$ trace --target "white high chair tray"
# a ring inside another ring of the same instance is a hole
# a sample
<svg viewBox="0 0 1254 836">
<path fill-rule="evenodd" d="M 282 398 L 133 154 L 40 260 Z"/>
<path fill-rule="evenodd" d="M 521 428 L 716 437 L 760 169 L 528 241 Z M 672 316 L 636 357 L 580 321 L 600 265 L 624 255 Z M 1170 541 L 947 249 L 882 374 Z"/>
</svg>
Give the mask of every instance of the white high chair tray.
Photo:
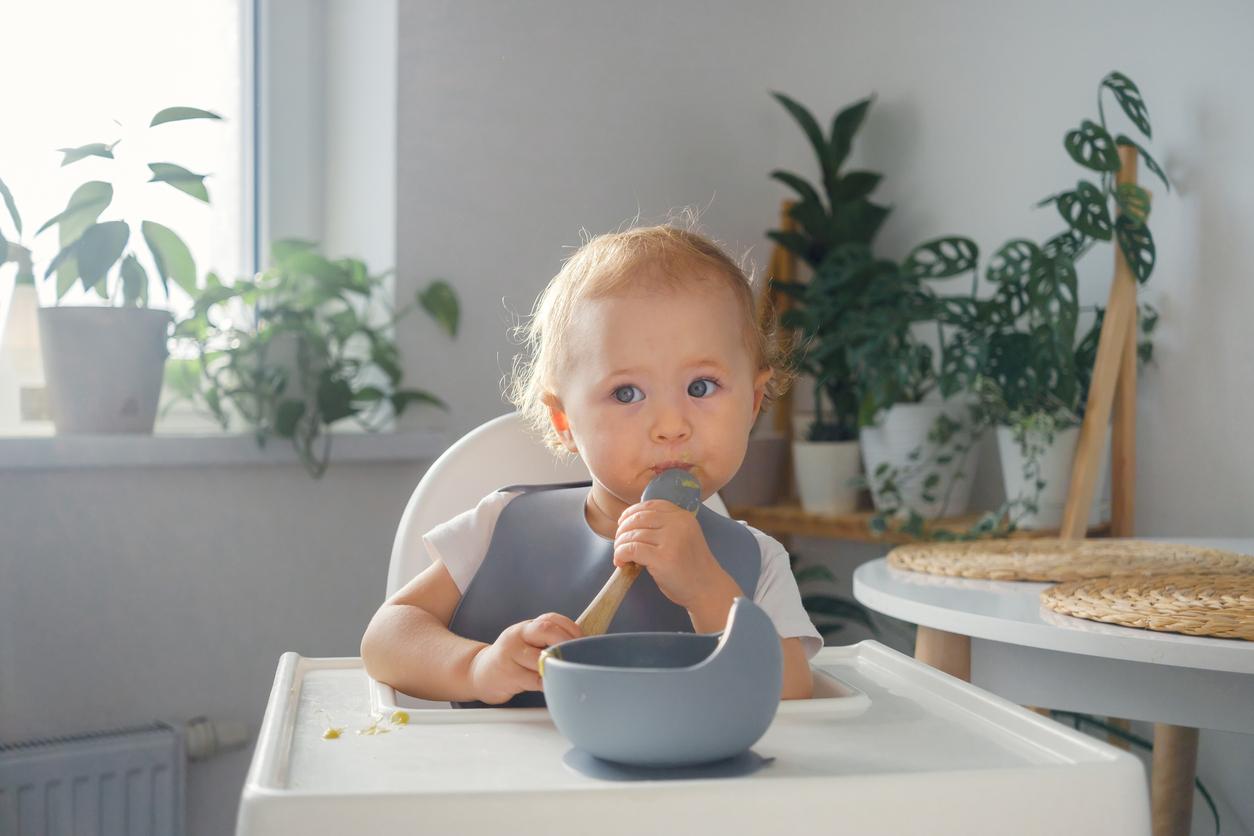
<svg viewBox="0 0 1254 836">
<path fill-rule="evenodd" d="M 825 648 L 811 662 L 816 671 L 834 676 L 863 698 L 862 709 L 843 714 L 834 707 L 847 697 L 830 696 L 813 702 L 828 705 L 819 711 L 786 702 L 753 752 L 773 761 L 752 774 L 739 777 L 606 781 L 568 766 L 571 745 L 556 731 L 544 710 L 410 708 L 408 725 L 378 724 L 387 734 L 358 734 L 375 723 L 368 679 L 358 659 L 305 659 L 291 652 L 282 657 L 241 801 L 238 836 L 404 832 L 410 833 L 631 834 L 677 831 L 735 833 L 776 832 L 822 820 L 845 833 L 876 834 L 1148 834 L 1149 808 L 1143 769 L 1135 757 L 945 675 L 871 640 L 850 646 Z M 325 730 L 342 728 L 339 739 L 323 739 Z"/>
<path fill-rule="evenodd" d="M 547 719 L 548 713 L 546 708 L 524 708 L 505 711 L 488 708 L 456 709 L 450 703 L 425 700 L 402 693 L 385 684 L 368 677 L 371 709 L 374 714 L 389 718 L 397 710 L 407 711 L 411 722 L 431 723 L 508 722 L 535 717 Z M 824 713 L 829 716 L 851 716 L 865 711 L 870 702 L 869 697 L 862 691 L 842 680 L 829 670 L 814 669 L 814 697 L 808 700 L 782 702 L 778 711 L 787 715 Z M 472 712 L 472 716 L 467 718 L 466 711 Z"/>
</svg>

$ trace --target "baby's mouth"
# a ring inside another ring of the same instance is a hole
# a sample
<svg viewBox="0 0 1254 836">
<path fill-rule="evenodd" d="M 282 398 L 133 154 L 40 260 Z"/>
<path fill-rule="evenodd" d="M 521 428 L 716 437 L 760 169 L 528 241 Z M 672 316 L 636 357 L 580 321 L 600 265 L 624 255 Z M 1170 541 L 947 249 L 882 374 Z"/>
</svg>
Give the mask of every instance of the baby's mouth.
<svg viewBox="0 0 1254 836">
<path fill-rule="evenodd" d="M 675 460 L 655 464 L 651 469 L 655 474 L 659 474 L 667 470 L 676 468 L 691 471 L 695 465 L 691 462 Z"/>
</svg>

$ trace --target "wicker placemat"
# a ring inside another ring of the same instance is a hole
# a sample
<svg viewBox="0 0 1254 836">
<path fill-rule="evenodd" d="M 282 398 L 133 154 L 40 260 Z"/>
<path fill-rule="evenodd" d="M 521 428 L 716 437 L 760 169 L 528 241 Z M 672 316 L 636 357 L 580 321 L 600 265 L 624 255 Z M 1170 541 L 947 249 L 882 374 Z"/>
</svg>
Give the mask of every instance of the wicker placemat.
<svg viewBox="0 0 1254 836">
<path fill-rule="evenodd" d="M 1109 539 L 1074 541 L 1043 539 L 1039 540 L 991 540 L 964 542 L 910 544 L 896 548 L 888 556 L 889 566 L 912 571 L 976 579 L 1062 582 L 1119 575 L 1196 574 L 1254 574 L 1254 557 L 1216 549 L 1185 545 Z"/>
<path fill-rule="evenodd" d="M 1041 592 L 1041 601 L 1044 606 L 1057 612 L 1086 619 L 1125 626 L 1200 636 L 1254 640 L 1254 575 L 1179 574 L 1140 577 L 1130 576 L 1081 580 L 1064 583 Z"/>
</svg>

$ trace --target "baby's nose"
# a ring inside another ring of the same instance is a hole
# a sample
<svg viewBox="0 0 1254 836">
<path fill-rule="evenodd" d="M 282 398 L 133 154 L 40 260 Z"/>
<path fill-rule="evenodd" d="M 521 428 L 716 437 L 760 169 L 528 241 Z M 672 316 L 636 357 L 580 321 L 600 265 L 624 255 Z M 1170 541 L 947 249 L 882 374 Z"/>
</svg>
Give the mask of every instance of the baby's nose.
<svg viewBox="0 0 1254 836">
<path fill-rule="evenodd" d="M 652 437 L 655 442 L 666 443 L 672 443 L 685 440 L 691 435 L 691 425 L 678 409 L 664 409 L 656 416 L 652 426 Z"/>
</svg>

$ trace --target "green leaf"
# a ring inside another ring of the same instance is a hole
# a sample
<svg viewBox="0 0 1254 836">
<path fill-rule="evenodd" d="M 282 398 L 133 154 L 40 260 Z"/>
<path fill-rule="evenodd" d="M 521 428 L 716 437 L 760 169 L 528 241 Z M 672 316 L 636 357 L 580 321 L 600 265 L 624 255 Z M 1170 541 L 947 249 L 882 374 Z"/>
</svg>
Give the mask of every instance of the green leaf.
<svg viewBox="0 0 1254 836">
<path fill-rule="evenodd" d="M 1079 129 L 1069 131 L 1064 137 L 1064 145 L 1069 155 L 1079 164 L 1099 172 L 1117 172 L 1120 167 L 1120 161 L 1114 141 L 1106 130 L 1099 125 L 1086 119 Z"/>
<path fill-rule="evenodd" d="M 1125 135 L 1120 134 L 1116 139 L 1116 145 L 1123 146 L 1132 147 L 1136 149 L 1148 168 L 1159 178 L 1170 192 L 1171 187 L 1167 177 L 1164 171 L 1148 152 L 1140 145 Z"/>
<path fill-rule="evenodd" d="M 972 240 L 964 237 L 943 237 L 918 245 L 907 257 L 903 265 L 908 272 L 922 279 L 936 279 L 950 277 L 975 269 L 978 258 L 978 248 Z"/>
<path fill-rule="evenodd" d="M 1069 229 L 1054 236 L 1047 240 L 1041 251 L 1047 258 L 1054 259 L 1061 254 L 1073 260 L 1077 259 L 1086 240 L 1084 235 L 1071 229 Z"/>
<path fill-rule="evenodd" d="M 22 221 L 15 204 L 14 198 L 6 184 L 0 179 L 0 194 L 13 221 L 19 237 L 22 235 Z"/>
<path fill-rule="evenodd" d="M 807 613 L 843 619 L 847 621 L 853 621 L 862 624 L 870 629 L 874 629 L 868 611 L 858 603 L 844 599 L 831 596 L 807 596 L 802 599 L 803 606 Z"/>
<path fill-rule="evenodd" d="M 1110 89 L 1114 94 L 1120 106 L 1128 117 L 1147 138 L 1152 138 L 1151 127 L 1148 115 L 1148 111 L 1138 88 L 1128 77 L 1119 72 L 1115 71 L 1107 75 L 1101 82 L 1101 86 Z"/>
<path fill-rule="evenodd" d="M 398 384 L 403 375 L 400 365 L 398 352 L 394 344 L 380 340 L 374 340 L 371 347 L 371 362 L 378 366 L 388 377 L 394 387 Z"/>
<path fill-rule="evenodd" d="M 1137 223 L 1145 223 L 1150 213 L 1150 197 L 1148 192 L 1134 183 L 1122 183 L 1117 186 L 1115 194 L 1116 200 L 1122 213 Z"/>
<path fill-rule="evenodd" d="M 318 245 L 314 242 L 297 239 L 281 239 L 271 242 L 271 259 L 273 263 L 281 267 L 285 267 L 289 259 L 297 254 L 314 250 Z"/>
<path fill-rule="evenodd" d="M 149 163 L 148 165 L 154 176 L 147 182 L 164 182 L 204 202 L 209 204 L 209 196 L 204 183 L 205 175 L 198 175 L 178 165 L 171 163 Z"/>
<path fill-rule="evenodd" d="M 435 395 L 421 390 L 396 390 L 390 398 L 395 414 L 400 415 L 410 403 L 423 403 L 447 410 L 447 405 Z"/>
<path fill-rule="evenodd" d="M 129 239 L 129 227 L 123 220 L 93 224 L 82 233 L 75 250 L 75 254 L 83 289 L 91 289 L 103 280 L 120 257 Z"/>
<path fill-rule="evenodd" d="M 154 127 L 163 123 L 195 119 L 205 119 L 222 120 L 221 116 L 217 113 L 190 107 L 170 107 L 159 111 L 152 119 L 149 127 Z"/>
<path fill-rule="evenodd" d="M 1033 259 L 1039 257 L 1040 250 L 1035 243 L 1025 239 L 1013 239 L 1002 246 L 990 259 L 986 272 L 986 279 L 992 283 L 1015 282 L 1022 281 L 1028 274 Z"/>
<path fill-rule="evenodd" d="M 192 400 L 199 390 L 201 372 L 200 361 L 196 358 L 180 358 L 172 357 L 167 359 L 164 369 L 164 385 L 175 397 L 181 400 Z"/>
<path fill-rule="evenodd" d="M 882 175 L 874 172 L 864 171 L 853 171 L 840 178 L 837 187 L 837 198 L 842 201 L 855 200 L 867 197 L 878 185 L 882 179 Z"/>
<path fill-rule="evenodd" d="M 826 174 L 828 167 L 828 148 L 819 125 L 809 110 L 799 103 L 782 93 L 774 92 L 770 94 L 785 108 L 800 126 L 807 137 Z"/>
<path fill-rule="evenodd" d="M 351 283 L 349 272 L 340 265 L 309 249 L 294 250 L 285 255 L 282 268 L 298 275 L 306 275 L 316 278 L 330 290 L 350 289 L 359 290 Z"/>
<path fill-rule="evenodd" d="M 358 329 L 360 325 L 360 321 L 355 311 L 350 307 L 327 316 L 327 323 L 330 327 L 331 333 L 342 343 L 347 341 Z"/>
<path fill-rule="evenodd" d="M 76 227 L 77 231 L 72 234 L 75 239 L 84 229 L 96 220 L 103 211 L 111 202 L 113 195 L 113 188 L 110 183 L 103 181 L 89 181 L 79 186 L 71 196 L 66 209 L 44 223 L 36 232 L 36 237 L 50 227 L 58 224 Z"/>
<path fill-rule="evenodd" d="M 61 148 L 56 150 L 64 154 L 60 167 L 63 167 L 90 156 L 112 159 L 114 158 L 112 150 L 118 143 L 116 140 L 113 144 L 92 143 L 74 148 Z"/>
<path fill-rule="evenodd" d="M 124 304 L 141 304 L 146 298 L 148 286 L 148 275 L 134 254 L 130 253 L 123 259 L 120 271 L 123 285 Z"/>
<path fill-rule="evenodd" d="M 799 570 L 795 574 L 795 580 L 798 585 L 817 581 L 826 582 L 835 582 L 835 577 L 828 567 L 821 565 L 812 565 Z"/>
<path fill-rule="evenodd" d="M 353 392 L 348 382 L 337 376 L 328 369 L 320 375 L 317 391 L 317 402 L 320 415 L 324 424 L 329 425 L 341 419 L 355 414 L 357 410 L 353 405 Z"/>
<path fill-rule="evenodd" d="M 784 183 L 797 192 L 803 201 L 822 206 L 822 201 L 817 191 L 808 182 L 798 175 L 782 170 L 771 171 L 770 177 Z"/>
<path fill-rule="evenodd" d="M 53 259 L 46 270 L 45 275 L 45 280 L 64 263 L 71 259 L 78 244 L 80 239 L 77 239 L 68 245 L 62 248 Z M 58 299 L 64 294 L 58 283 Z"/>
<path fill-rule="evenodd" d="M 382 400 L 386 395 L 381 389 L 371 386 L 367 386 L 355 392 L 353 397 L 354 401 L 374 402 Z"/>
<path fill-rule="evenodd" d="M 816 266 L 821 256 L 820 250 L 814 246 L 814 242 L 808 237 L 796 232 L 785 232 L 777 230 L 767 232 L 767 237 L 779 244 L 787 250 L 803 260 L 812 267 Z"/>
<path fill-rule="evenodd" d="M 1116 231 L 1119 245 L 1124 257 L 1137 280 L 1143 284 L 1149 279 L 1155 263 L 1156 253 L 1152 236 L 1147 225 L 1135 222 L 1126 215 L 1120 215 L 1116 222 Z"/>
<path fill-rule="evenodd" d="M 834 116 L 831 131 L 828 162 L 834 172 L 843 164 L 851 151 L 854 137 L 861 126 L 874 99 L 873 95 L 861 100 L 841 110 Z"/>
<path fill-rule="evenodd" d="M 169 290 L 169 280 L 173 279 L 177 285 L 190 295 L 196 296 L 196 270 L 193 258 L 189 249 L 179 236 L 167 227 L 153 221 L 144 221 L 141 228 L 143 236 L 152 255 L 164 288 L 168 296 Z"/>
<path fill-rule="evenodd" d="M 1087 236 L 1104 241 L 1112 239 L 1113 226 L 1104 194 L 1095 186 L 1087 181 L 1079 181 L 1076 190 L 1058 195 L 1057 204 L 1059 212 L 1071 228 Z"/>
<path fill-rule="evenodd" d="M 275 434 L 282 438 L 294 438 L 298 424 L 305 412 L 305 405 L 303 401 L 292 399 L 284 399 L 277 407 L 275 415 Z"/>
<path fill-rule="evenodd" d="M 457 296 L 449 284 L 442 280 L 433 280 L 426 289 L 418 294 L 417 299 L 421 305 L 451 336 L 456 337 L 459 323 L 459 304 Z"/>
</svg>

